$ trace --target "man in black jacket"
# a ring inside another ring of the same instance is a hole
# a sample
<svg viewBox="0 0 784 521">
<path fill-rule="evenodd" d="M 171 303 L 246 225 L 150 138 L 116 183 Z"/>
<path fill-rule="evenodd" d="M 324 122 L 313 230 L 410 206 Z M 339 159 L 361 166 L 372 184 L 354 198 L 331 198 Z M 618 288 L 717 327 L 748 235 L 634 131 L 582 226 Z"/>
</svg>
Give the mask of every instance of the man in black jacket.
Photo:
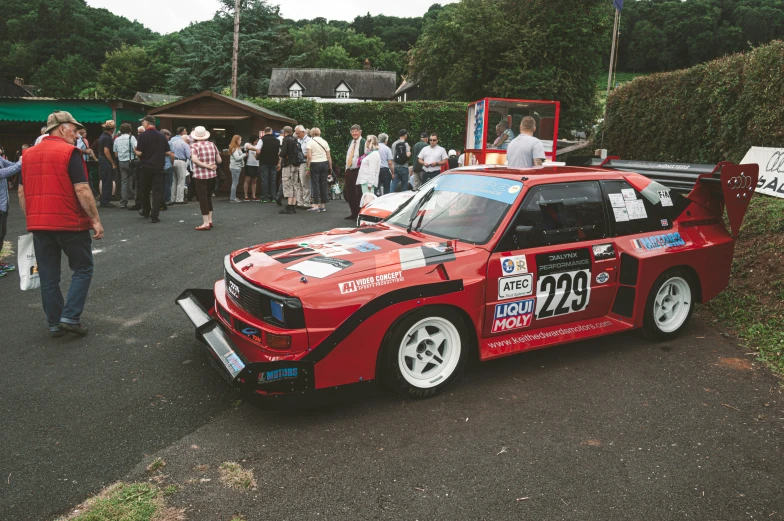
<svg viewBox="0 0 784 521">
<path fill-rule="evenodd" d="M 260 168 L 261 184 L 261 202 L 270 202 L 275 199 L 276 189 L 276 174 L 279 157 L 280 143 L 277 138 L 273 135 L 271 127 L 264 128 L 264 136 L 260 139 L 261 151 L 258 158 Z"/>
</svg>

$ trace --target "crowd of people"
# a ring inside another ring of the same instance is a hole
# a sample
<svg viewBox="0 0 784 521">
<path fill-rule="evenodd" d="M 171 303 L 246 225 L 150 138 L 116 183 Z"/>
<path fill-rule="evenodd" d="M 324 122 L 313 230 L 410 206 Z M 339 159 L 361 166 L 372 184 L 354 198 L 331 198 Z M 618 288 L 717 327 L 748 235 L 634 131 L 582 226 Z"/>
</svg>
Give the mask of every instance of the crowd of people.
<svg viewBox="0 0 784 521">
<path fill-rule="evenodd" d="M 103 133 L 90 144 L 85 128 L 66 111 L 54 111 L 33 147 L 23 147 L 22 156 L 15 164 L 0 155 L 0 246 L 5 240 L 9 207 L 9 179 L 18 183 L 19 205 L 26 218 L 27 231 L 32 233 L 44 311 L 51 336 L 61 336 L 69 332 L 85 336 L 88 330 L 80 322 L 93 272 L 91 241 L 102 239 L 104 232 L 98 208 L 121 208 L 136 211 L 152 223 L 160 223 L 160 213 L 173 204 L 187 204 L 196 194 L 203 221 L 194 230 L 207 232 L 213 228 L 213 200 L 220 184 L 219 166 L 224 159 L 206 127 L 178 128 L 173 136 L 168 129 L 158 130 L 154 116 L 144 116 L 135 136 L 129 123 L 123 123 L 117 133 L 114 120 L 103 123 Z M 331 191 L 340 192 L 336 187 L 340 166 L 334 163 L 330 145 L 321 135 L 320 128 L 309 128 L 285 126 L 277 138 L 270 127 L 244 142 L 239 134 L 232 137 L 228 151 L 231 178 L 230 203 L 277 201 L 283 215 L 295 214 L 297 208 L 316 213 L 325 212 Z M 408 141 L 408 130 L 402 129 L 390 147 L 387 133 L 363 137 L 360 125 L 351 126 L 345 164 L 343 193 L 351 212 L 345 219 L 355 221 L 362 206 L 378 195 L 419 187 L 447 169 L 464 165 L 465 155 L 440 147 L 437 133 L 422 132 L 413 147 Z M 524 118 L 517 138 L 506 128 L 498 128 L 500 146 L 507 147 L 509 166 L 539 166 L 545 157 L 541 142 L 533 136 L 536 127 L 533 118 Z M 68 295 L 64 300 L 60 287 L 61 254 L 66 254 L 73 272 Z M 0 263 L 0 278 L 15 268 L 9 263 Z M 242 200 L 237 193 L 243 171 L 245 175 Z"/>
</svg>

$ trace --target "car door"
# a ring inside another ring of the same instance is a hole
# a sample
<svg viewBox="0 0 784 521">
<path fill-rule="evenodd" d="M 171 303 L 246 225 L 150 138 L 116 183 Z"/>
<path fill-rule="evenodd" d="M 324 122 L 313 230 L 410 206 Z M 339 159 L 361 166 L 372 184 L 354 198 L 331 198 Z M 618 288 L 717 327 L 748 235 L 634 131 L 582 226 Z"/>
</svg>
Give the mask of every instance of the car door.
<svg viewBox="0 0 784 521">
<path fill-rule="evenodd" d="M 606 207 L 598 181 L 582 181 L 571 183 L 557 183 L 534 186 L 530 189 L 490 259 L 487 271 L 486 308 L 483 336 L 493 336 L 525 329 L 532 330 L 606 315 L 612 303 L 617 285 L 618 259 L 613 242 L 609 238 Z"/>
</svg>

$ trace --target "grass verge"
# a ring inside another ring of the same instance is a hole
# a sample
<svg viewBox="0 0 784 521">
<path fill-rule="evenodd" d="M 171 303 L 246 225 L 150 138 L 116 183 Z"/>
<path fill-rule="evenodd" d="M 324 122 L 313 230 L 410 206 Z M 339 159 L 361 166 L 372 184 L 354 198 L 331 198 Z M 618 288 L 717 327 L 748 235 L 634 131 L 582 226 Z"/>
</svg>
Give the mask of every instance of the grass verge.
<svg viewBox="0 0 784 521">
<path fill-rule="evenodd" d="M 246 470 L 238 463 L 229 461 L 221 464 L 219 468 L 221 482 L 228 487 L 243 490 L 251 489 L 256 487 L 256 482 L 254 478 L 252 470 Z"/>
<path fill-rule="evenodd" d="M 128 483 L 118 482 L 81 504 L 65 517 L 61 517 L 57 521 L 181 521 L 185 519 L 184 510 L 167 507 L 164 500 L 164 492 L 155 485 L 148 483 Z"/>
<path fill-rule="evenodd" d="M 737 242 L 732 265 L 732 272 L 728 288 L 704 307 L 714 318 L 714 323 L 723 327 L 736 336 L 748 347 L 758 352 L 758 360 L 763 362 L 780 375 L 784 375 L 784 200 L 756 194 L 752 199 Z"/>
</svg>

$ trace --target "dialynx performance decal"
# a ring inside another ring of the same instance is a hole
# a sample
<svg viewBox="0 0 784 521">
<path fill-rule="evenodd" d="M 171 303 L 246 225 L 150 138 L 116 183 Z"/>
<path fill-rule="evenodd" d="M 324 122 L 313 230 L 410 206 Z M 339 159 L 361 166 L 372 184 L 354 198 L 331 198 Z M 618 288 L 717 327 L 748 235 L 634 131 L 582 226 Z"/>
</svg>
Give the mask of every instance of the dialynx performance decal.
<svg viewBox="0 0 784 521">
<path fill-rule="evenodd" d="M 671 247 L 683 246 L 686 244 L 677 231 L 673 233 L 646 237 L 631 240 L 632 245 L 639 254 L 647 251 L 651 251 Z"/>
<path fill-rule="evenodd" d="M 567 272 L 591 268 L 591 255 L 587 248 L 580 249 L 561 251 L 553 253 L 541 254 L 536 255 L 537 268 L 537 272 L 540 277 L 549 274 Z"/>
<path fill-rule="evenodd" d="M 526 327 L 530 325 L 534 307 L 534 299 L 530 298 L 516 301 L 497 304 L 495 305 L 492 332 L 496 332 L 507 331 Z"/>
</svg>

